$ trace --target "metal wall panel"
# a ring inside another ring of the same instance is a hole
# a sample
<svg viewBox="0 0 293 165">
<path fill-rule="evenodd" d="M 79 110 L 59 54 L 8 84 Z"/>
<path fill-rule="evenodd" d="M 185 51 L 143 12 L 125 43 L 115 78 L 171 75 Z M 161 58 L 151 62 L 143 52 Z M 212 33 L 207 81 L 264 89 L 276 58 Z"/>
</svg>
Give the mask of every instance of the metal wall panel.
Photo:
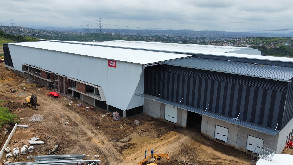
<svg viewBox="0 0 293 165">
<path fill-rule="evenodd" d="M 284 114 L 280 114 L 279 115 L 280 118 L 280 115 L 282 115 L 283 120 L 282 121 L 282 128 L 286 126 L 289 121 L 293 118 L 293 82 L 290 82 L 288 85 L 288 90 L 287 95 L 282 97 L 286 97 L 286 104 L 284 105 L 281 101 L 281 106 L 286 106 L 285 107 L 285 111 Z M 278 121 L 280 121 L 279 119 Z"/>
<path fill-rule="evenodd" d="M 146 82 L 150 82 L 159 80 L 162 81 L 161 85 L 168 83 L 173 85 L 166 86 L 166 91 L 171 92 L 171 98 L 160 95 L 161 96 L 153 95 L 154 91 L 145 90 L 145 93 L 176 103 L 200 109 L 203 111 L 208 111 L 232 118 L 237 118 L 244 121 L 275 129 L 276 123 L 280 123 L 282 119 L 281 114 L 283 114 L 285 101 L 284 97 L 287 91 L 286 82 L 279 82 L 270 80 L 227 74 L 217 73 L 193 69 L 189 69 L 171 66 L 162 65 L 160 66 L 154 66 L 146 68 L 145 70 L 147 77 L 145 77 Z M 160 79 L 152 74 L 154 72 L 161 73 L 155 75 L 161 75 Z M 170 79 L 164 78 L 164 75 L 168 75 L 172 75 Z M 149 88 L 149 85 L 146 85 L 146 89 L 153 89 L 155 88 Z M 154 89 L 160 89 L 160 87 Z"/>
<path fill-rule="evenodd" d="M 143 105 L 144 100 L 143 95 L 144 83 L 140 83 L 143 70 L 142 65 L 116 61 L 116 68 L 112 67 L 108 67 L 108 60 L 90 57 L 71 54 L 67 53 L 63 53 L 39 49 L 24 47 L 13 45 L 9 45 L 9 47 L 15 70 L 22 71 L 22 64 L 28 64 L 66 76 L 72 78 L 101 86 L 104 92 L 107 104 L 120 109 L 125 110 L 137 107 Z M 141 91 L 141 96 L 135 94 L 136 91 Z"/>
</svg>

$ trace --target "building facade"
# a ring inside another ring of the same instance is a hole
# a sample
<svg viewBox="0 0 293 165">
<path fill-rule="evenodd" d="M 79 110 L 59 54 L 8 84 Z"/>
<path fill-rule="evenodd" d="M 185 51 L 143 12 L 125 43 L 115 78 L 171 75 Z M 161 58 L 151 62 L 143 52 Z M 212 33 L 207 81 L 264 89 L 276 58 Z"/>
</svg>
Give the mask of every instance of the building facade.
<svg viewBox="0 0 293 165">
<path fill-rule="evenodd" d="M 139 42 L 113 41 L 97 43 L 88 43 L 49 41 L 42 41 L 38 42 L 4 44 L 5 64 L 16 70 L 32 77 L 41 84 L 62 93 L 71 95 L 91 105 L 112 111 L 117 111 L 124 117 L 134 114 L 143 112 L 156 118 L 161 118 L 184 127 L 195 127 L 208 137 L 221 141 L 242 150 L 247 150 L 253 152 L 261 152 L 267 148 L 278 153 L 282 152 L 289 134 L 293 128 L 293 93 L 292 89 L 293 67 L 293 60 L 288 58 L 265 57 L 260 55 L 259 51 L 249 48 L 223 47 Z"/>
</svg>

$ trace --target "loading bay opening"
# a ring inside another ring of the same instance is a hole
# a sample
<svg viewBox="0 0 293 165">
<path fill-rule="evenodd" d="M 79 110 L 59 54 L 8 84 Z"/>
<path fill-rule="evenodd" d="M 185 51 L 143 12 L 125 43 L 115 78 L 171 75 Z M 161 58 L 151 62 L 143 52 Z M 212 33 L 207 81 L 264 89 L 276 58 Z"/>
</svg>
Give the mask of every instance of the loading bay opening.
<svg viewBox="0 0 293 165">
<path fill-rule="evenodd" d="M 188 111 L 187 118 L 187 128 L 194 129 L 195 129 L 195 130 L 200 132 L 201 131 L 201 127 L 202 115 L 200 115 L 200 114 Z"/>
</svg>

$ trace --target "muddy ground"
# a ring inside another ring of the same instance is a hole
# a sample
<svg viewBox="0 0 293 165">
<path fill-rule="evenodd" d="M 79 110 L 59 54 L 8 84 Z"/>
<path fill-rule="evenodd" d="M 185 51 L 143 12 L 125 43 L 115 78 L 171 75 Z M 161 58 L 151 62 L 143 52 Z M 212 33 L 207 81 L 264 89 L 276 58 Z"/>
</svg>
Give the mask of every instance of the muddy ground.
<svg viewBox="0 0 293 165">
<path fill-rule="evenodd" d="M 39 88 L 33 83 L 17 75 L 13 72 L 8 70 L 0 63 L 0 96 L 1 104 L 9 107 L 11 111 L 19 117 L 19 124 L 27 124 L 30 128 L 17 128 L 17 129 L 9 145 L 11 148 L 18 147 L 28 144 L 28 140 L 33 137 L 38 137 L 45 142 L 45 144 L 36 146 L 33 152 L 26 155 L 22 155 L 16 159 L 9 159 L 12 161 L 34 161 L 27 158 L 28 155 L 40 155 L 49 154 L 50 150 L 56 145 L 60 146 L 55 154 L 84 154 L 88 155 L 87 159 L 100 159 L 103 165 L 109 164 L 113 165 L 118 164 L 137 164 L 144 159 L 145 149 L 149 155 L 152 148 L 156 154 L 165 153 L 170 155 L 170 160 L 163 159 L 156 163 L 168 165 L 181 164 L 250 164 L 250 155 L 203 136 L 200 131 L 194 128 L 182 128 L 163 120 L 155 119 L 144 114 L 137 115 L 122 119 L 118 121 L 113 120 L 111 113 L 98 108 L 88 109 L 86 104 L 66 96 L 57 99 L 47 96 L 48 90 L 45 88 Z M 38 110 L 32 110 L 31 108 L 22 106 L 26 96 L 33 94 L 37 94 L 39 105 Z M 29 121 L 33 115 L 41 115 L 40 121 Z M 4 133 L 0 133 L 0 138 L 4 139 Z M 14 94 L 9 89 L 18 90 Z M 135 124 L 135 120 L 139 121 L 139 124 Z M 77 106 L 80 102 L 83 106 Z M 72 100 L 73 104 L 69 105 Z M 8 161 L 4 159 L 1 161 Z"/>
</svg>

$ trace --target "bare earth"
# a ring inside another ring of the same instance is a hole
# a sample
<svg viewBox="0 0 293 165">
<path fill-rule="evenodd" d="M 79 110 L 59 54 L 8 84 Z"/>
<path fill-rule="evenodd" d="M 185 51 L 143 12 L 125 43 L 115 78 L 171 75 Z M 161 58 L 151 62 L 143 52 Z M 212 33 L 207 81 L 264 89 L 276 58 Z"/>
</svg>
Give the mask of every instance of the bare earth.
<svg viewBox="0 0 293 165">
<path fill-rule="evenodd" d="M 246 164 L 250 164 L 250 155 L 203 136 L 197 129 L 185 129 L 163 120 L 153 118 L 143 114 L 138 115 L 122 119 L 118 121 L 114 121 L 109 112 L 96 108 L 93 110 L 86 109 L 86 104 L 82 103 L 82 108 L 76 105 L 81 102 L 65 96 L 57 99 L 47 96 L 48 90 L 44 88 L 37 88 L 36 85 L 27 81 L 13 72 L 8 70 L 1 64 L 0 67 L 0 100 L 5 101 L 0 104 L 8 106 L 19 118 L 20 124 L 28 124 L 30 128 L 18 128 L 11 141 L 10 147 L 22 147 L 31 138 L 37 136 L 46 144 L 37 146 L 31 156 L 48 154 L 51 149 L 57 144 L 60 146 L 58 150 L 55 154 L 84 154 L 88 155 L 88 159 L 100 159 L 103 165 L 109 164 L 113 165 L 118 164 L 124 165 L 137 164 L 144 159 L 145 149 L 150 155 L 150 150 L 154 149 L 155 153 L 168 153 L 170 157 L 169 161 L 163 159 L 156 163 L 169 165 L 176 164 Z M 32 93 L 36 94 L 40 105 L 38 110 L 33 110 L 22 105 L 26 96 L 31 95 Z M 44 116 L 43 121 L 37 122 L 28 121 L 35 114 L 39 114 Z M 11 161 L 34 161 L 26 159 L 28 155 L 22 155 L 19 159 Z M 0 135 L 2 143 L 4 138 L 4 134 L 2 130 Z M 18 90 L 16 93 L 11 93 L 10 88 Z M 134 124 L 135 119 L 139 121 L 139 125 Z M 70 100 L 75 103 L 69 105 Z M 26 87 L 25 92 L 23 87 Z"/>
</svg>

